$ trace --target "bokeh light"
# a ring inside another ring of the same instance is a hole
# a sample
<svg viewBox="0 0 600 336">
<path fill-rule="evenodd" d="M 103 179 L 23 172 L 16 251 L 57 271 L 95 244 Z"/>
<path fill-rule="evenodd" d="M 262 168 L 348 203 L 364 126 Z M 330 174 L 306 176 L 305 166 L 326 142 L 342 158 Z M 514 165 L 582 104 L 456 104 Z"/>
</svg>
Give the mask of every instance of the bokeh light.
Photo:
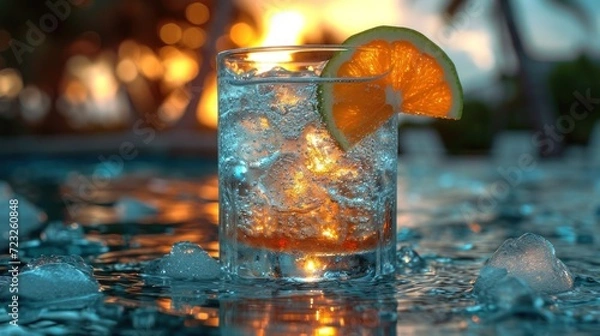
<svg viewBox="0 0 600 336">
<path fill-rule="evenodd" d="M 217 96 L 216 73 L 213 72 L 207 76 L 204 82 L 204 86 L 199 104 L 196 111 L 196 115 L 201 124 L 216 129 L 217 125 L 218 115 L 218 101 Z"/>
<path fill-rule="evenodd" d="M 240 46 L 246 46 L 252 43 L 257 38 L 256 34 L 254 30 L 248 23 L 243 22 L 239 22 L 232 25 L 230 32 L 231 40 L 235 43 Z"/>
<path fill-rule="evenodd" d="M 200 28 L 196 27 L 188 27 L 183 31 L 182 42 L 185 46 L 191 49 L 196 49 L 201 47 L 205 44 L 206 40 L 206 32 Z"/>
<path fill-rule="evenodd" d="M 158 58 L 156 54 L 148 47 L 142 46 L 140 50 L 140 55 L 138 63 L 138 66 L 144 76 L 150 79 L 159 79 L 163 74 L 163 67 L 161 62 Z"/>
<path fill-rule="evenodd" d="M 195 55 L 180 50 L 173 47 L 166 46 L 160 49 L 159 53 L 165 70 L 163 80 L 163 82 L 171 86 L 179 86 L 186 83 L 194 78 L 198 72 L 198 64 Z"/>
<path fill-rule="evenodd" d="M 160 27 L 159 34 L 161 40 L 167 44 L 172 44 L 177 43 L 181 39 L 182 35 L 182 30 L 180 26 L 174 23 L 166 23 Z"/>
<path fill-rule="evenodd" d="M 209 8 L 205 5 L 199 2 L 195 2 L 187 6 L 185 12 L 186 19 L 191 23 L 198 25 L 202 25 L 208 21 L 210 17 L 210 13 Z"/>
<path fill-rule="evenodd" d="M 138 71 L 136 65 L 131 59 L 127 58 L 119 62 L 116 69 L 116 73 L 118 77 L 121 81 L 126 82 L 126 83 L 131 82 L 136 79 L 138 75 Z"/>
<path fill-rule="evenodd" d="M 24 120 L 30 123 L 35 124 L 39 123 L 42 121 L 49 111 L 51 106 L 51 101 L 49 95 L 34 85 L 29 85 L 24 87 L 19 94 L 19 99 L 21 110 L 21 114 Z"/>
<path fill-rule="evenodd" d="M 23 87 L 23 81 L 20 73 L 15 69 L 11 68 L 8 68 L 0 70 L 0 98 L 6 98 L 11 99 L 16 97 L 19 93 Z"/>
</svg>

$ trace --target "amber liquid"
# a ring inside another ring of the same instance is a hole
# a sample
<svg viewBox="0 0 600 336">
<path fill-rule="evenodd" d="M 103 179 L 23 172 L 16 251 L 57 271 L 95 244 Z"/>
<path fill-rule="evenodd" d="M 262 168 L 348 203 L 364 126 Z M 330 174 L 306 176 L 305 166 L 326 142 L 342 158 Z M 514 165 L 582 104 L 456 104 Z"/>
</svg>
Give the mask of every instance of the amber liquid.
<svg viewBox="0 0 600 336">
<path fill-rule="evenodd" d="M 268 237 L 248 235 L 241 230 L 238 230 L 238 241 L 248 246 L 280 252 L 299 252 L 311 254 L 337 254 L 352 253 L 372 250 L 389 242 L 391 238 L 391 231 L 390 223 L 386 221 L 382 231 L 377 231 L 370 235 L 360 237 L 360 239 L 350 237 L 338 240 L 333 240 L 325 238 L 314 237 L 304 238 L 295 238 L 276 233 Z"/>
</svg>

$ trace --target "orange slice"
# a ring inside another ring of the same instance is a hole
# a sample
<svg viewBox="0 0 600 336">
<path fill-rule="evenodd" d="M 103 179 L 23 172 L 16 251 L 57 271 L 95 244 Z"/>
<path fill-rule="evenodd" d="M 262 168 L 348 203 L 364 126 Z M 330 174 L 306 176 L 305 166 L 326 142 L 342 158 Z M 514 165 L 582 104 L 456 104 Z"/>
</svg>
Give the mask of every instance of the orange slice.
<svg viewBox="0 0 600 336">
<path fill-rule="evenodd" d="M 323 70 L 321 77 L 358 78 L 371 77 L 373 80 L 352 82 L 344 81 L 321 84 L 318 92 L 319 110 L 330 132 L 345 151 L 373 132 L 398 112 L 428 116 L 437 118 L 460 119 L 463 102 L 461 85 L 454 64 L 439 46 L 417 31 L 408 28 L 381 26 L 364 31 L 347 39 L 343 44 L 352 47 L 347 51 L 340 51 L 331 58 Z"/>
</svg>

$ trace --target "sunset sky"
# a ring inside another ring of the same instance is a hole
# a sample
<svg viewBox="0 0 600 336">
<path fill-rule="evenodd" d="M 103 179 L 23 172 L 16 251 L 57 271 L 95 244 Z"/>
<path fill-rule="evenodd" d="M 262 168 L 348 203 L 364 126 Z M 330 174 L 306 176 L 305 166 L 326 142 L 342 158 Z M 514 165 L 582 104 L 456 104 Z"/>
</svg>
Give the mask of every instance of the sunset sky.
<svg viewBox="0 0 600 336">
<path fill-rule="evenodd" d="M 445 25 L 440 13 L 447 0 L 380 0 L 370 3 L 366 10 L 364 0 L 337 0 L 324 2 L 313 0 L 299 2 L 288 0 L 238 0 L 242 4 L 258 15 L 263 15 L 284 10 L 296 10 L 302 14 L 306 21 L 305 34 L 314 34 L 326 27 L 331 27 L 338 33 L 340 41 L 352 34 L 377 25 L 400 25 L 419 30 L 443 47 L 456 64 L 466 91 L 477 89 L 493 80 L 500 69 L 511 69 L 514 65 L 510 51 L 505 49 L 500 30 L 499 20 L 493 0 L 482 0 L 472 1 L 459 11 L 454 22 L 449 26 Z M 550 0 L 530 0 L 526 1 L 513 1 L 523 35 L 524 41 L 533 57 L 539 60 L 554 61 L 572 59 L 583 50 L 600 58 L 600 8 L 595 0 L 578 0 L 592 20 L 593 27 L 588 28 L 580 22 L 578 17 Z"/>
</svg>

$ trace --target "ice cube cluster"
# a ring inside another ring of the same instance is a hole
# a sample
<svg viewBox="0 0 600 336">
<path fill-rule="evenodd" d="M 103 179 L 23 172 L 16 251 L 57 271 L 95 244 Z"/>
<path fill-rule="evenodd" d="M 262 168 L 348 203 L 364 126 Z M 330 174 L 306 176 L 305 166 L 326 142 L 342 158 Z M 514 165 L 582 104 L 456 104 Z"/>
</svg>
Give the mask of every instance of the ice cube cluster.
<svg viewBox="0 0 600 336">
<path fill-rule="evenodd" d="M 530 287 L 533 291 L 548 294 L 554 294 L 571 290 L 574 282 L 572 274 L 564 263 L 556 257 L 553 245 L 543 237 L 532 233 L 527 233 L 516 239 L 507 239 L 486 262 L 475 283 L 474 293 L 483 294 L 495 291 L 505 283 L 507 278 L 514 278 Z"/>
<path fill-rule="evenodd" d="M 235 226 L 250 236 L 269 237 L 274 229 L 276 234 L 299 239 L 313 238 L 323 232 L 323 236 L 317 237 L 339 242 L 347 238 L 363 240 L 367 237 L 375 235 L 370 222 L 376 213 L 393 203 L 391 196 L 395 186 L 396 162 L 392 154 L 396 152 L 397 132 L 393 122 L 389 122 L 378 131 L 347 152 L 342 151 L 320 120 L 315 104 L 317 87 L 314 83 L 304 82 L 257 83 L 250 85 L 228 85 L 226 93 L 219 98 L 221 107 L 219 140 L 221 183 L 221 203 L 234 210 L 231 218 L 225 217 L 225 221 L 237 221 Z M 251 74 L 243 80 L 297 76 L 315 76 L 315 72 L 292 72 L 279 68 L 259 74 Z M 331 234 L 323 223 L 348 223 L 347 227 L 336 227 L 336 234 Z M 388 155 L 372 155 L 386 152 L 392 153 Z"/>
<path fill-rule="evenodd" d="M 151 261 L 144 268 L 144 273 L 148 275 L 163 276 L 179 280 L 201 280 L 214 279 L 219 277 L 221 273 L 220 264 L 198 245 L 187 241 L 182 241 L 173 245 L 170 253 L 158 259 Z"/>
</svg>

